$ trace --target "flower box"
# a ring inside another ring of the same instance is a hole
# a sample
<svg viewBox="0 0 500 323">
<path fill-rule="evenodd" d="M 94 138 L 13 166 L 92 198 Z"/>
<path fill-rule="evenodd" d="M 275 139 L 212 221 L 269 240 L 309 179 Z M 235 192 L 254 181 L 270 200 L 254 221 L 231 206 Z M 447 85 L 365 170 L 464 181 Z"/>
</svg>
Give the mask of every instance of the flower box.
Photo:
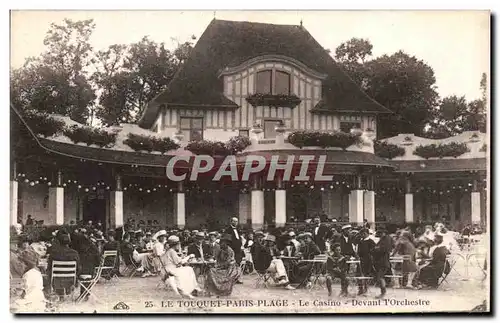
<svg viewBox="0 0 500 323">
<path fill-rule="evenodd" d="M 288 142 L 293 145 L 299 148 L 308 147 L 315 147 L 328 148 L 332 147 L 341 148 L 345 150 L 350 146 L 361 143 L 361 139 L 359 134 L 355 134 L 340 132 L 328 133 L 324 132 L 306 131 L 297 131 L 289 134 L 288 138 Z"/>
<path fill-rule="evenodd" d="M 64 129 L 63 134 L 76 144 L 80 143 L 84 143 L 88 146 L 95 145 L 101 148 L 107 148 L 111 147 L 115 144 L 117 135 L 116 133 L 109 133 L 105 130 L 82 126 L 74 125 Z"/>
<path fill-rule="evenodd" d="M 28 111 L 23 115 L 23 117 L 32 131 L 36 134 L 45 137 L 45 138 L 60 134 L 64 130 L 65 124 L 63 121 L 57 120 L 52 117 L 48 114 L 44 113 L 40 113 Z"/>
<path fill-rule="evenodd" d="M 260 106 L 286 107 L 293 108 L 300 104 L 301 99 L 295 95 L 273 94 L 265 94 L 258 93 L 248 96 L 246 99 L 248 103 L 255 107 Z"/>
<path fill-rule="evenodd" d="M 457 157 L 462 155 L 470 151 L 466 143 L 456 143 L 452 142 L 454 143 L 436 145 L 436 144 L 425 145 L 421 145 L 416 148 L 413 154 L 427 159 L 430 158 Z"/>
<path fill-rule="evenodd" d="M 388 159 L 392 159 L 396 157 L 404 156 L 405 154 L 405 149 L 402 147 L 392 144 L 389 143 L 376 141 L 374 144 L 374 150 L 376 155 L 380 157 Z"/>
</svg>

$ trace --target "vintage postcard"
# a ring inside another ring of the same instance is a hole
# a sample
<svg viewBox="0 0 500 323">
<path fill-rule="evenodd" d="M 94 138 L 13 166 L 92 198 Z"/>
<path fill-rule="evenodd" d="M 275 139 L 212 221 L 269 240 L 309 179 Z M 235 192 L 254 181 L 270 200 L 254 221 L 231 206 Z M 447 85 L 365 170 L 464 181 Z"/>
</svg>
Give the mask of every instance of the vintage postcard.
<svg viewBox="0 0 500 323">
<path fill-rule="evenodd" d="M 10 125 L 11 129 L 10 190 L 10 308 L 12 313 L 375 313 L 490 312 L 490 179 L 489 174 L 490 12 L 484 11 L 84 11 L 11 11 Z"/>
</svg>

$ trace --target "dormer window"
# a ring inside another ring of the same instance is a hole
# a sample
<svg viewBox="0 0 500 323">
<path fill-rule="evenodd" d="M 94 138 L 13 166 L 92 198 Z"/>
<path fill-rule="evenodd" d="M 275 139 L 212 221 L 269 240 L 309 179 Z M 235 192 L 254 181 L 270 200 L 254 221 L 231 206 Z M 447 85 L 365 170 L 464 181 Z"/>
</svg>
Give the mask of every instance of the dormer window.
<svg viewBox="0 0 500 323">
<path fill-rule="evenodd" d="M 256 83 L 256 93 L 262 94 L 285 95 L 290 95 L 290 81 L 291 79 L 290 74 L 282 71 L 273 69 L 265 70 L 257 72 Z"/>
<path fill-rule="evenodd" d="M 350 133 L 351 129 L 360 129 L 362 123 L 361 116 L 352 116 L 346 115 L 348 116 L 341 116 L 340 119 L 340 129 L 341 131 L 346 133 Z"/>
</svg>

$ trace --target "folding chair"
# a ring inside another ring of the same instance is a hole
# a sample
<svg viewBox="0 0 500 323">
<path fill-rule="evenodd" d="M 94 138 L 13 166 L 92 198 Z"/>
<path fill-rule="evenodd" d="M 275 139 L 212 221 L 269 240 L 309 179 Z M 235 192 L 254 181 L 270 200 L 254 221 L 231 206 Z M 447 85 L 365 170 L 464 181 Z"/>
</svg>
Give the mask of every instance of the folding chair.
<svg viewBox="0 0 500 323">
<path fill-rule="evenodd" d="M 137 265 L 132 256 L 133 255 L 128 255 L 128 256 L 122 258 L 126 266 L 124 273 L 124 275 L 128 276 L 130 278 L 134 276 L 139 268 L 138 263 Z"/>
<path fill-rule="evenodd" d="M 50 284 L 51 292 L 52 294 L 54 291 L 54 281 L 60 279 L 71 279 L 73 288 L 76 284 L 76 279 L 77 265 L 76 261 L 61 261 L 53 260 L 52 263 Z M 73 290 L 67 291 L 66 288 L 63 288 L 63 296 L 65 297 L 69 295 L 73 292 Z"/>
<path fill-rule="evenodd" d="M 390 275 L 384 275 L 384 277 L 389 278 L 393 281 L 392 282 L 393 288 L 394 286 L 399 285 L 399 281 L 403 278 L 403 274 L 402 270 L 403 262 L 404 261 L 403 257 L 398 257 L 394 256 L 396 257 L 390 257 L 391 273 Z M 395 283 L 398 282 L 398 284 Z"/>
<path fill-rule="evenodd" d="M 441 280 L 442 281 L 438 282 L 438 288 L 445 282 L 449 284 L 447 280 L 448 275 L 450 274 L 452 270 L 455 270 L 454 267 L 457 261 L 454 256 L 453 256 L 450 254 L 446 256 L 446 258 L 445 263 L 443 267 L 443 271 L 440 278 Z"/>
<path fill-rule="evenodd" d="M 268 288 L 270 277 L 271 279 L 271 275 L 266 269 L 265 271 L 261 271 L 255 270 L 257 273 L 257 278 L 255 283 L 255 287 L 258 288 L 261 284 L 264 288 Z"/>
<path fill-rule="evenodd" d="M 118 260 L 118 252 L 115 250 L 111 250 L 107 251 L 104 251 L 103 255 L 102 255 L 100 264 L 101 270 L 101 277 L 105 278 L 107 280 L 112 281 L 113 278 L 119 279 L 115 271 L 116 260 L 117 262 Z M 94 270 L 98 270 L 97 266 Z"/>
<path fill-rule="evenodd" d="M 94 276 L 90 275 L 80 275 L 78 280 L 80 288 L 84 291 L 79 295 L 75 301 L 77 304 L 88 297 L 93 296 L 97 302 L 98 301 L 100 300 L 91 292 L 94 287 L 99 281 L 101 277 L 102 271 L 102 267 L 100 266 L 98 267 L 97 267 L 94 273 Z"/>
</svg>

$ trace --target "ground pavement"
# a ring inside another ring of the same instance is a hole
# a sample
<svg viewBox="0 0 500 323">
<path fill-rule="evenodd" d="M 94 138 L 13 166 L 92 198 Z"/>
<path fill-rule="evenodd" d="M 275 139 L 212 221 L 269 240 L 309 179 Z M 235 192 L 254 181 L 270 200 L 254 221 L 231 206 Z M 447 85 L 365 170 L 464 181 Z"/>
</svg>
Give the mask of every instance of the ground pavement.
<svg viewBox="0 0 500 323">
<path fill-rule="evenodd" d="M 356 286 L 349 286 L 350 297 L 339 298 L 340 286 L 335 284 L 333 295 L 328 297 L 324 282 L 311 289 L 286 290 L 278 287 L 260 288 L 254 287 L 258 275 L 254 274 L 243 276 L 243 285 L 235 285 L 231 297 L 198 297 L 193 300 L 177 297 L 169 290 L 164 287 L 157 288 L 159 277 L 142 278 L 138 277 L 130 278 L 123 277 L 113 282 L 101 282 L 94 288 L 93 292 L 98 300 L 91 298 L 86 302 L 79 304 L 67 302 L 58 305 L 57 312 L 83 313 L 114 313 L 233 313 L 297 313 L 327 312 L 336 313 L 381 312 L 469 311 L 487 299 L 489 279 L 483 279 L 485 275 L 482 269 L 485 255 L 470 256 L 468 269 L 466 268 L 464 257 L 456 256 L 457 262 L 447 279 L 438 290 L 416 290 L 389 288 L 385 300 L 379 301 L 375 298 L 380 292 L 379 288 L 371 287 L 366 296 L 356 296 Z M 480 253 L 484 251 L 484 247 L 472 253 Z"/>
</svg>

